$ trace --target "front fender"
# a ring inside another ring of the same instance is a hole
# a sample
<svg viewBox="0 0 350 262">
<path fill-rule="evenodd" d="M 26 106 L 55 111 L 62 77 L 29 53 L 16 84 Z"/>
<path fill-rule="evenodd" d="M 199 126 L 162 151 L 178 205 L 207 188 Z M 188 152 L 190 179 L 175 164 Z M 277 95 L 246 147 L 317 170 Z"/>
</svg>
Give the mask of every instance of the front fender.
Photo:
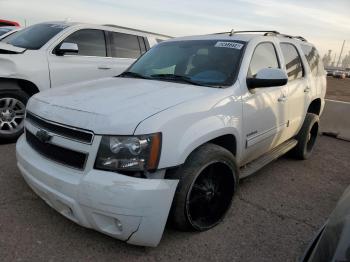
<svg viewBox="0 0 350 262">
<path fill-rule="evenodd" d="M 237 153 L 236 158 L 239 160 L 241 149 L 240 137 L 242 109 L 240 97 L 232 96 L 223 96 L 223 93 L 218 92 L 197 100 L 187 102 L 161 112 L 141 122 L 135 131 L 136 135 L 149 133 L 162 132 L 163 140 L 159 168 L 166 168 L 183 164 L 191 152 L 203 144 L 220 136 L 230 134 L 235 136 L 237 143 Z M 224 92 L 226 90 L 218 90 Z"/>
<path fill-rule="evenodd" d="M 41 90 L 48 89 L 50 88 L 50 82 L 48 64 L 45 53 L 41 52 L 41 50 L 27 50 L 26 52 L 19 54 L 0 54 L 0 78 L 18 80 L 23 80 L 31 82 Z"/>
<path fill-rule="evenodd" d="M 238 131 L 235 127 L 225 126 L 220 123 L 220 119 L 215 119 L 215 117 L 209 117 L 211 118 L 203 119 L 198 122 L 193 124 L 188 130 L 186 130 L 182 137 L 177 148 L 178 158 L 178 164 L 184 163 L 187 158 L 195 149 L 208 142 L 218 137 L 226 135 L 232 135 L 237 139 L 238 135 L 239 137 Z"/>
</svg>

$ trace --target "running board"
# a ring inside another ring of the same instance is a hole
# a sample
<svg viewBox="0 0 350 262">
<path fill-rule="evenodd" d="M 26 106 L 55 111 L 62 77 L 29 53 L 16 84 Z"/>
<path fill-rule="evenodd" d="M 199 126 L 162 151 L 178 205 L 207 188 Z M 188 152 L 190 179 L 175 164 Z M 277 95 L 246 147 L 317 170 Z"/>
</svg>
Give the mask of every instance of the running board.
<svg viewBox="0 0 350 262">
<path fill-rule="evenodd" d="M 292 139 L 289 140 L 283 143 L 257 159 L 251 162 L 244 166 L 240 169 L 240 179 L 245 178 L 252 175 L 257 171 L 266 165 L 275 160 L 286 153 L 294 147 L 296 146 L 298 140 Z"/>
</svg>

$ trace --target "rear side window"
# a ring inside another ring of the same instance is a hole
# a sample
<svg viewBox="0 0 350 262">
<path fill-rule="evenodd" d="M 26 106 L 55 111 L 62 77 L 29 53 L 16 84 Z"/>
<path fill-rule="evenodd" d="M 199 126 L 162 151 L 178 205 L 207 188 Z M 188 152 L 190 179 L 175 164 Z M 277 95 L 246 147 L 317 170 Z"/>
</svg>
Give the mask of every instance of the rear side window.
<svg viewBox="0 0 350 262">
<path fill-rule="evenodd" d="M 282 43 L 280 44 L 284 59 L 289 81 L 295 80 L 303 77 L 303 68 L 301 59 L 297 50 L 295 46 L 291 44 L 287 43 Z"/>
<path fill-rule="evenodd" d="M 142 55 L 143 54 L 147 51 L 145 42 L 145 38 L 144 37 L 140 37 L 140 35 L 138 38 L 141 51 Z"/>
<path fill-rule="evenodd" d="M 279 68 L 279 64 L 275 48 L 273 44 L 271 43 L 260 43 L 256 48 L 252 57 L 248 73 L 248 77 L 255 77 L 258 72 L 262 69 L 267 68 Z"/>
<path fill-rule="evenodd" d="M 306 45 L 301 45 L 302 50 L 308 62 L 311 71 L 314 76 L 322 75 L 324 71 L 323 65 L 321 61 L 321 59 L 315 47 Z"/>
<path fill-rule="evenodd" d="M 115 32 L 110 32 L 111 44 L 111 53 L 112 57 L 125 58 L 138 58 L 141 54 L 140 46 L 138 38 L 136 35 L 127 34 Z"/>
<path fill-rule="evenodd" d="M 79 53 L 75 55 L 85 56 L 89 56 L 106 57 L 106 46 L 104 32 L 100 30 L 90 29 L 82 29 L 72 34 L 65 39 L 64 42 L 73 43 L 77 44 L 79 49 Z"/>
</svg>

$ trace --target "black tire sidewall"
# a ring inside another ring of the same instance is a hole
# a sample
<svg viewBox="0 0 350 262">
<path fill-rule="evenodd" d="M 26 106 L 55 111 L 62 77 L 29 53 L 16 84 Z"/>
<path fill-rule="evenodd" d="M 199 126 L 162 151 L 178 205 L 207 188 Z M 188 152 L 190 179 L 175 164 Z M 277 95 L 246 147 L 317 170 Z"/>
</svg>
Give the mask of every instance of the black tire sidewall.
<svg viewBox="0 0 350 262">
<path fill-rule="evenodd" d="M 193 184 L 201 173 L 201 172 L 209 163 L 220 162 L 225 164 L 232 170 L 234 178 L 233 195 L 238 191 L 239 171 L 233 154 L 227 150 L 219 146 L 212 144 L 205 144 L 193 152 L 188 158 L 184 164 L 176 173 L 174 178 L 179 178 L 179 183 L 174 198 L 170 214 L 170 218 L 176 228 L 187 231 L 189 230 L 204 231 L 213 227 L 220 223 L 225 216 L 231 205 L 232 199 L 225 213 L 220 220 L 211 227 L 207 228 L 199 228 L 193 226 L 188 216 L 187 207 L 186 202 Z"/>
<path fill-rule="evenodd" d="M 23 103 L 26 106 L 29 99 L 30 98 L 28 94 L 21 90 L 0 90 L 0 99 L 8 97 L 17 99 Z M 20 130 L 12 134 L 1 134 L 0 132 L 0 140 L 10 140 L 18 138 L 23 132 L 23 129 Z"/>
<path fill-rule="evenodd" d="M 319 125 L 319 119 L 318 115 L 311 113 L 307 113 L 303 124 L 296 138 L 297 138 L 298 143 L 295 149 L 295 156 L 299 159 L 300 159 L 304 160 L 309 158 L 313 150 L 313 146 L 309 151 L 307 147 L 308 141 L 308 136 L 312 128 L 316 123 Z"/>
</svg>

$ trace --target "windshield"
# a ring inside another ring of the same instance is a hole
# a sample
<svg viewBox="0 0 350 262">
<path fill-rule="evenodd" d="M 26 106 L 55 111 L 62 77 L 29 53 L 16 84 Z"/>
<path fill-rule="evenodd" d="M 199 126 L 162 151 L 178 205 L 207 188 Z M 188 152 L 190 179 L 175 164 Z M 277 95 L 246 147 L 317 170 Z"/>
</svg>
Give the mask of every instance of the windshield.
<svg viewBox="0 0 350 262">
<path fill-rule="evenodd" d="M 20 31 L 1 40 L 6 43 L 14 46 L 28 49 L 35 50 L 39 49 L 45 44 L 53 37 L 67 27 L 66 25 L 54 24 L 50 24 L 44 23 L 46 24 L 39 24 L 31 26 Z"/>
<path fill-rule="evenodd" d="M 208 86 L 228 86 L 232 84 L 238 70 L 239 65 L 243 50 L 244 42 L 240 41 L 214 40 L 191 40 L 189 41 L 178 41 L 164 42 L 159 44 L 153 48 L 144 55 L 124 73 L 120 76 L 126 76 L 178 82 L 188 82 L 186 83 Z"/>
</svg>

